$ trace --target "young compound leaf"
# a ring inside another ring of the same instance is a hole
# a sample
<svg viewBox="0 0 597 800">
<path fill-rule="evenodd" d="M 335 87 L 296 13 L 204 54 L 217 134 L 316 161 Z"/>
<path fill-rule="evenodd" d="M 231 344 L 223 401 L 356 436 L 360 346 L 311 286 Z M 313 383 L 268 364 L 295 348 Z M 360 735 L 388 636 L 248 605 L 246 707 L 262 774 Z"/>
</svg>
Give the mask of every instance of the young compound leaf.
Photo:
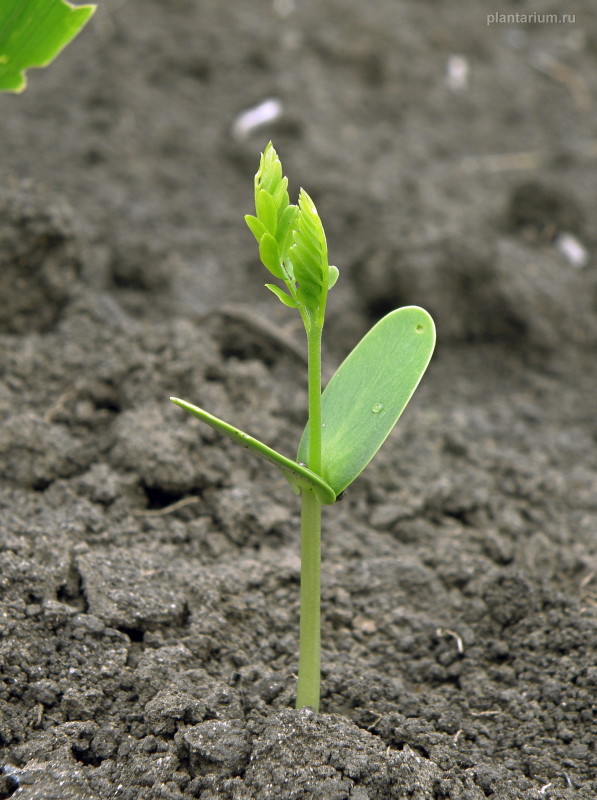
<svg viewBox="0 0 597 800">
<path fill-rule="evenodd" d="M 178 406 L 226 436 L 236 443 L 249 450 L 277 467 L 283 474 L 290 484 L 295 494 L 299 494 L 302 489 L 309 489 L 315 492 L 320 501 L 324 504 L 333 504 L 336 500 L 336 495 L 329 485 L 306 467 L 289 459 L 248 434 L 212 415 L 199 407 L 177 398 L 171 397 L 171 401 Z"/>
<path fill-rule="evenodd" d="M 317 311 L 325 300 L 328 284 L 327 246 L 323 227 L 315 206 L 308 193 L 301 189 L 299 197 L 297 228 L 294 232 L 294 242 L 288 253 L 294 269 L 294 277 L 298 285 L 297 296 L 300 302 L 313 311 Z"/>
<path fill-rule="evenodd" d="M 312 320 L 304 324 L 313 324 L 312 313 L 323 314 L 327 292 L 339 277 L 337 268 L 328 266 L 325 233 L 313 201 L 304 190 L 300 191 L 298 206 L 290 204 L 287 188 L 288 180 L 283 174 L 281 163 L 275 150 L 270 142 L 262 153 L 258 170 L 255 176 L 255 194 L 256 216 L 246 215 L 245 220 L 259 244 L 260 256 L 263 263 L 272 274 L 286 283 L 288 294 L 277 287 L 268 286 L 286 306 L 299 307 L 303 320 Z"/>
<path fill-rule="evenodd" d="M 281 302 L 286 306 L 292 308 L 297 308 L 297 304 L 295 300 L 287 294 L 279 287 L 273 284 L 264 284 L 272 293 L 276 295 Z"/>
<path fill-rule="evenodd" d="M 277 243 L 273 236 L 266 232 L 261 239 L 259 246 L 260 257 L 265 267 L 276 277 L 280 279 L 284 279 L 284 274 L 281 265 L 279 252 Z"/>
<path fill-rule="evenodd" d="M 430 360 L 435 344 L 435 328 L 432 318 L 421 308 L 412 306 L 398 309 L 388 314 L 373 327 L 347 357 L 330 380 L 322 396 L 322 477 L 338 495 L 360 474 L 379 449 L 393 428 L 415 390 Z M 309 425 L 306 426 L 299 447 L 297 461 L 308 461 Z"/>
<path fill-rule="evenodd" d="M 95 10 L 95 5 L 74 6 L 62 0 L 1 0 L 0 5 L 0 91 L 22 92 L 26 86 L 25 72 L 28 68 L 48 66 L 59 53 L 82 29 Z"/>
</svg>

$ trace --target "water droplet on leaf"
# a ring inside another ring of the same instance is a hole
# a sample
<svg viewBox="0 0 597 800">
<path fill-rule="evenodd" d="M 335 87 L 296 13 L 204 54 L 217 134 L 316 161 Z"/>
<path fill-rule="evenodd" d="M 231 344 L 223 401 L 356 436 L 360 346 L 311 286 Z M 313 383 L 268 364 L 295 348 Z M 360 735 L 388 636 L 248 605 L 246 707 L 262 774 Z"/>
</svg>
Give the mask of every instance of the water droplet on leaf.
<svg viewBox="0 0 597 800">
<path fill-rule="evenodd" d="M 375 414 L 377 414 L 383 411 L 383 404 L 379 403 L 374 403 L 371 408 L 371 411 Z"/>
<path fill-rule="evenodd" d="M 424 327 L 423 324 L 420 323 L 416 325 L 415 329 L 416 333 L 421 333 L 424 331 Z"/>
</svg>

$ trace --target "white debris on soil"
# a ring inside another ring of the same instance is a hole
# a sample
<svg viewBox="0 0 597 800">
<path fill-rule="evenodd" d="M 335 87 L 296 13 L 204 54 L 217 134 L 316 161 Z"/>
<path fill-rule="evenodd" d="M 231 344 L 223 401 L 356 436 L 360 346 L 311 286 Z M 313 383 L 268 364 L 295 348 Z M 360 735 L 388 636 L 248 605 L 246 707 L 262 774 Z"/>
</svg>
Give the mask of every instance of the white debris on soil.
<svg viewBox="0 0 597 800">
<path fill-rule="evenodd" d="M 584 268 L 589 263 L 589 254 L 586 248 L 577 237 L 569 233 L 561 232 L 555 240 L 555 245 L 560 252 L 572 266 L 579 268 Z"/>
<path fill-rule="evenodd" d="M 235 139 L 240 140 L 244 140 L 257 129 L 267 124 L 274 122 L 280 118 L 283 112 L 283 106 L 280 100 L 275 98 L 267 98 L 257 105 L 240 113 L 233 122 L 232 129 L 232 134 Z"/>
<path fill-rule="evenodd" d="M 446 84 L 451 91 L 458 92 L 467 89 L 469 84 L 470 69 L 468 60 L 463 55 L 454 54 L 447 59 L 445 71 L 445 80 Z"/>
</svg>

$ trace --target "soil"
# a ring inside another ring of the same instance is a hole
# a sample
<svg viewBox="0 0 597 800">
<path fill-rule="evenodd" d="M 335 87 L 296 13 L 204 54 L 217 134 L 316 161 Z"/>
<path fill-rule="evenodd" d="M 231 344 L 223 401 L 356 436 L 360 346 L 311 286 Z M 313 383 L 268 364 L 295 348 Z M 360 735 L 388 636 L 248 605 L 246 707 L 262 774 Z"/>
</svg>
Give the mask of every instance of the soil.
<svg viewBox="0 0 597 800">
<path fill-rule="evenodd" d="M 473 2 L 262 0 L 231 4 L 213 0 L 102 0 L 87 30 L 47 70 L 31 71 L 25 94 L 0 97 L 0 563 L 0 689 L 1 797 L 22 800 L 403 800 L 593 800 L 597 797 L 596 706 L 597 682 L 597 229 L 597 7 L 594 2 L 504 2 L 493 10 Z M 280 475 L 167 402 L 171 394 L 196 402 L 292 456 L 306 418 L 305 357 L 298 317 L 272 299 L 242 214 L 250 211 L 258 154 L 272 137 L 296 195 L 300 181 L 317 202 L 341 278 L 330 296 L 323 365 L 326 378 L 371 324 L 390 308 L 412 303 L 427 307 L 438 323 L 438 350 L 412 404 L 384 448 L 339 504 L 325 511 L 322 614 L 323 668 L 321 713 L 293 710 L 298 631 L 299 505 Z M 271 97 L 283 104 L 278 120 L 243 133 L 237 115 Z M 487 13 L 558 14 L 565 10 L 576 20 L 558 24 L 534 20 L 487 25 Z"/>
</svg>

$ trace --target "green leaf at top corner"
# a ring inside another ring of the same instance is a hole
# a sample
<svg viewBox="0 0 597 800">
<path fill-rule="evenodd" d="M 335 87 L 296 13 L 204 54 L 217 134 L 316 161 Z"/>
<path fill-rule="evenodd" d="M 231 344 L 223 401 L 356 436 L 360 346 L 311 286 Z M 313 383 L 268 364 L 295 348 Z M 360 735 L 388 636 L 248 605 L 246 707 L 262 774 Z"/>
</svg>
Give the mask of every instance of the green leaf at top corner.
<svg viewBox="0 0 597 800">
<path fill-rule="evenodd" d="M 0 91 L 21 92 L 26 88 L 25 71 L 30 68 L 46 66 L 52 62 L 64 47 L 79 33 L 96 9 L 95 5 L 74 6 L 62 0 L 21 0 L 11 3 L 4 0 L 0 5 Z"/>
</svg>

